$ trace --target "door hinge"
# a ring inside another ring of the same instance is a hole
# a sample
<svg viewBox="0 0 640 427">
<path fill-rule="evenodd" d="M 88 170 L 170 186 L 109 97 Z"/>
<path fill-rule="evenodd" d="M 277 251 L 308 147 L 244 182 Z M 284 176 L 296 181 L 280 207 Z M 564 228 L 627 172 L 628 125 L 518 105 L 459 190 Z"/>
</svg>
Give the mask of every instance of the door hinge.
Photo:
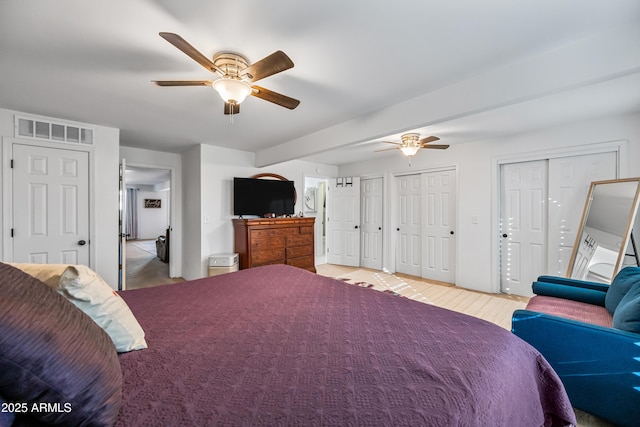
<svg viewBox="0 0 640 427">
<path fill-rule="evenodd" d="M 10 168 L 14 168 L 14 161 L 12 158 L 10 161 Z"/>
<path fill-rule="evenodd" d="M 12 227 L 11 232 L 11 236 L 13 239 L 14 235 L 14 230 Z"/>
</svg>

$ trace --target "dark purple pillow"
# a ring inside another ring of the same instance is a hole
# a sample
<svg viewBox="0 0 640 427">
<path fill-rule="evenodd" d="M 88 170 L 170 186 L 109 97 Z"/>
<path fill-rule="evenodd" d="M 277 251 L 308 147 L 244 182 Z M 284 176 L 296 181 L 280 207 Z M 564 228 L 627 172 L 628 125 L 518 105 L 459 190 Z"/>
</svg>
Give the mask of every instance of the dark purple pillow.
<svg viewBox="0 0 640 427">
<path fill-rule="evenodd" d="M 0 427 L 11 426 L 13 422 L 15 417 L 12 411 L 13 408 L 8 401 L 1 396 L 0 397 Z"/>
<path fill-rule="evenodd" d="M 16 423 L 20 424 L 20 417 L 26 417 L 54 425 L 81 425 L 110 426 L 115 423 L 122 401 L 122 375 L 114 344 L 106 332 L 89 317 L 58 293 L 37 279 L 11 266 L 0 263 L 0 393 L 6 401 L 27 403 L 27 414 L 16 414 Z"/>
</svg>

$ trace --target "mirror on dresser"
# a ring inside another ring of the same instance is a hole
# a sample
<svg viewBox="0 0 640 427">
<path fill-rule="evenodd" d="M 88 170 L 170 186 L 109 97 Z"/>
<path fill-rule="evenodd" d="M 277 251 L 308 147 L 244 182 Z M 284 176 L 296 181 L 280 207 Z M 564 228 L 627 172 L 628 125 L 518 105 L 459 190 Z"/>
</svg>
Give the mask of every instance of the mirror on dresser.
<svg viewBox="0 0 640 427">
<path fill-rule="evenodd" d="M 569 265 L 567 277 L 583 280 L 606 283 L 610 283 L 620 269 L 625 265 L 639 265 L 637 248 L 635 244 L 633 229 L 638 212 L 640 189 L 640 178 L 623 179 L 592 182 L 589 190 L 576 240 Z"/>
</svg>

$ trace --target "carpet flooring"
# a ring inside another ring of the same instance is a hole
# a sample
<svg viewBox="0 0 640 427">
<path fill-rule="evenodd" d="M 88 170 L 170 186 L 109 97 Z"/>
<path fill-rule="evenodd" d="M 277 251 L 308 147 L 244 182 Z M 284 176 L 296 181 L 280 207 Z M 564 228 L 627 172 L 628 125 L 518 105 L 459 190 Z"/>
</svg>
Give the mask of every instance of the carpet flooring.
<svg viewBox="0 0 640 427">
<path fill-rule="evenodd" d="M 155 240 L 133 240 L 127 242 L 126 249 L 126 289 L 132 289 L 143 288 L 179 282 L 184 282 L 183 278 L 169 278 L 169 264 L 161 261 L 157 256 L 155 244 Z"/>
</svg>

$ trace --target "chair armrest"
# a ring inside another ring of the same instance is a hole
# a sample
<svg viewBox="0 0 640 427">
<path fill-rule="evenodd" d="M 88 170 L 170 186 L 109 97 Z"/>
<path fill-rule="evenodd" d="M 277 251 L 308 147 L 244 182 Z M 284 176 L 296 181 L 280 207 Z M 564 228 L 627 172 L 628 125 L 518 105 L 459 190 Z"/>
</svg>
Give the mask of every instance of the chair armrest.
<svg viewBox="0 0 640 427">
<path fill-rule="evenodd" d="M 605 305 L 606 290 L 602 290 L 580 287 L 582 286 L 574 286 L 568 283 L 566 284 L 554 283 L 537 281 L 532 284 L 533 293 L 537 295 L 554 297 L 582 302 L 604 307 Z"/>
<path fill-rule="evenodd" d="M 537 281 L 540 282 L 552 283 L 569 286 L 577 287 L 581 288 L 598 290 L 602 291 L 606 293 L 610 286 L 610 285 L 602 283 L 581 280 L 555 276 L 547 276 L 543 275 L 538 277 Z"/>
<path fill-rule="evenodd" d="M 637 344 L 640 340 L 640 335 L 616 329 L 599 326 L 528 310 L 515 310 L 512 319 L 512 332 L 536 348 L 547 360 L 560 377 L 570 398 L 573 406 L 623 426 L 633 425 L 640 417 L 640 405 L 638 405 L 638 376 L 634 373 L 640 371 L 640 364 L 638 360 L 640 349 Z"/>
</svg>

